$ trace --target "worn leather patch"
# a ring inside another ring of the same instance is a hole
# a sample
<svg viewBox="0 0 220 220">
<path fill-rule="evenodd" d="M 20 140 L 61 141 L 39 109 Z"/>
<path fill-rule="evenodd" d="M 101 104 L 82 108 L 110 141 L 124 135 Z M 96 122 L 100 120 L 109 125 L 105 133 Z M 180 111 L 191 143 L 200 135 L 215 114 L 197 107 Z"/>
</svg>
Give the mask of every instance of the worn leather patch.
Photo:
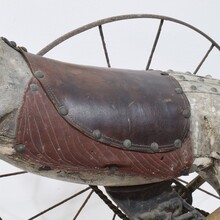
<svg viewBox="0 0 220 220">
<path fill-rule="evenodd" d="M 179 84 L 174 78 L 159 71 L 139 71 L 112 69 L 84 66 L 65 63 L 45 58 L 28 53 L 23 53 L 33 73 L 41 84 L 49 98 L 61 116 L 73 126 L 86 135 L 95 140 L 109 145 L 129 150 L 144 152 L 163 152 L 173 150 L 181 146 L 185 139 L 189 131 L 189 126 L 190 108 L 189 103 Z"/>
</svg>

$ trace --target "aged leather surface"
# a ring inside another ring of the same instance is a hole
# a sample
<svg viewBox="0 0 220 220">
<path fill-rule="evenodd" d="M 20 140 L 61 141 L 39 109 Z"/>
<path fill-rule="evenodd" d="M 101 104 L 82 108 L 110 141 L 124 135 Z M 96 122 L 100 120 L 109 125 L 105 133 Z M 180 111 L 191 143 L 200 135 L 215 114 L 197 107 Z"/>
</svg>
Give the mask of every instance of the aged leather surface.
<svg viewBox="0 0 220 220">
<path fill-rule="evenodd" d="M 152 143 L 159 145 L 157 151 L 162 152 L 173 150 L 177 147 L 174 144 L 175 140 L 180 140 L 184 142 L 189 130 L 189 118 L 184 117 L 183 112 L 189 108 L 189 103 L 184 94 L 175 90 L 181 88 L 177 81 L 172 77 L 168 75 L 162 75 L 160 71 L 137 71 L 112 69 L 83 66 L 65 63 L 45 58 L 27 53 L 23 53 L 30 66 L 34 74 L 38 71 L 42 72 L 44 77 L 37 77 L 47 95 L 57 110 L 67 122 L 89 137 L 105 144 L 129 150 L 144 152 L 153 152 L 151 147 Z M 98 130 L 98 134 L 93 132 Z"/>
<path fill-rule="evenodd" d="M 181 148 L 176 149 L 165 153 L 158 152 L 153 154 L 145 152 L 126 151 L 120 148 L 112 147 L 92 139 L 85 135 L 60 116 L 37 79 L 33 78 L 30 83 L 25 94 L 24 101 L 21 110 L 18 123 L 18 131 L 16 141 L 17 144 L 23 144 L 25 147 L 24 151 L 18 152 L 14 156 L 17 161 L 23 161 L 35 169 L 39 169 L 40 172 L 48 173 L 56 168 L 58 176 L 60 172 L 75 175 L 80 181 L 85 183 L 115 185 L 128 185 L 132 183 L 126 182 L 126 176 L 133 177 L 133 184 L 141 184 L 149 182 L 156 182 L 161 180 L 170 179 L 187 174 L 192 164 L 192 148 L 190 144 L 190 138 L 187 137 Z M 90 173 L 91 178 L 87 176 L 82 178 L 78 173 Z M 142 181 L 136 180 L 140 177 L 143 177 Z M 104 179 L 107 179 L 107 184 Z"/>
</svg>

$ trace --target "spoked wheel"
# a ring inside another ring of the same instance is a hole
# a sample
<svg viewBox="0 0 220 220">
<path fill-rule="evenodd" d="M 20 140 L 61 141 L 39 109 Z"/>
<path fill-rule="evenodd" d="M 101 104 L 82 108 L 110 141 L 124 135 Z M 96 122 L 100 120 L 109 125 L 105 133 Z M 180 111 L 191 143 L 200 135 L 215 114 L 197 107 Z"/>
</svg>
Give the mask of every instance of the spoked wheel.
<svg viewBox="0 0 220 220">
<path fill-rule="evenodd" d="M 173 69 L 180 68 L 193 74 L 196 74 L 203 69 L 206 64 L 210 65 L 209 58 L 213 52 L 216 57 L 216 51 L 220 52 L 220 46 L 212 39 L 207 35 L 198 29 L 184 22 L 169 17 L 143 14 L 136 14 L 132 15 L 126 15 L 108 18 L 94 22 L 74 30 L 60 37 L 41 50 L 37 54 L 42 56 L 50 52 L 52 57 L 58 57 L 49 51 L 53 49 L 58 50 L 62 49 L 58 45 L 75 36 L 70 43 L 77 47 L 79 41 L 82 48 L 77 54 L 68 51 L 70 47 L 64 44 L 64 48 L 68 57 L 76 57 L 70 62 L 96 65 L 101 66 L 105 63 L 108 68 L 117 67 L 147 70 L 152 69 Z M 17 202 L 9 202 L 6 197 L 2 203 L 0 217 L 5 220 L 9 218 L 20 219 L 55 219 L 49 215 L 57 210 L 61 210 L 65 213 L 63 219 L 81 219 L 129 219 L 126 215 L 110 198 L 105 192 L 104 187 L 91 186 L 85 187 L 76 185 L 79 191 L 67 196 L 62 201 L 52 202 L 48 206 L 43 208 L 41 205 L 38 211 L 32 211 L 19 217 L 18 211 L 14 211 L 10 217 L 4 217 L 8 211 L 7 207 L 18 207 L 17 210 L 26 209 L 26 205 L 19 202 L 19 198 L 15 198 Z M 213 198 L 214 203 L 219 203 L 219 197 L 212 192 L 208 192 L 200 187 L 205 181 L 199 176 L 195 176 L 188 182 L 182 179 L 173 180 L 172 188 L 189 204 L 192 204 L 205 216 L 216 208 L 205 210 L 204 206 L 209 206 L 209 204 L 205 205 L 203 199 L 197 200 L 199 196 L 191 196 L 201 191 L 209 196 L 207 198 Z M 7 185 L 10 181 L 10 187 L 20 191 L 21 187 L 17 185 L 17 178 L 19 178 L 20 184 L 25 184 L 24 192 L 28 186 L 30 179 L 23 176 L 31 175 L 23 171 L 7 173 L 2 171 L 0 178 L 5 181 L 7 179 Z M 104 202 L 110 209 L 108 213 L 102 212 L 102 208 L 94 208 L 94 198 L 98 196 L 104 203 L 95 204 L 102 207 L 105 212 Z M 88 31 L 89 36 L 97 36 L 98 49 L 83 33 Z M 98 212 L 100 217 L 92 217 L 83 213 L 90 213 L 91 209 Z M 189 38 L 189 36 L 194 40 L 188 45 L 184 45 L 184 38 Z M 53 194 L 62 194 L 65 190 L 61 190 L 58 185 L 58 191 Z M 65 211 L 61 207 L 70 202 Z M 86 43 L 82 44 L 81 39 L 77 36 L 82 36 Z M 142 42 L 149 40 L 151 44 L 142 44 Z M 187 35 L 190 28 L 194 35 Z M 180 30 L 179 34 L 174 32 L 176 27 Z M 46 198 L 42 197 L 42 200 L 51 200 L 50 196 Z M 123 26 L 126 26 L 128 33 L 124 32 Z M 168 47 L 167 43 L 170 37 L 172 39 Z M 125 39 L 129 41 L 129 45 L 124 44 Z M 127 56 L 118 54 L 123 52 L 127 53 Z M 191 59 L 195 60 L 195 63 L 187 62 Z M 31 200 L 34 200 L 34 194 L 31 194 Z M 69 189 L 73 184 L 67 183 Z M 38 195 L 38 186 L 36 185 L 36 192 Z M 64 57 L 59 57 L 59 59 L 67 59 Z M 82 61 L 86 56 L 88 60 Z M 139 50 L 135 50 L 136 43 L 138 49 Z M 38 203 L 45 204 L 39 200 Z M 201 42 L 204 48 L 200 47 Z M 156 28 L 151 26 L 156 24 Z M 185 48 L 189 45 L 189 50 Z M 21 178 L 25 178 L 24 183 Z M 6 193 L 11 194 L 11 190 Z M 203 203 L 201 207 L 198 203 Z M 176 45 L 174 39 L 178 42 Z M 190 217 L 181 219 L 190 219 Z M 74 47 L 70 49 L 74 51 Z M 187 53 L 183 56 L 183 52 Z M 92 206 L 88 205 L 92 202 Z M 117 44 L 113 45 L 115 41 Z M 172 57 L 171 61 L 169 57 Z M 177 49 L 174 53 L 175 48 Z"/>
</svg>

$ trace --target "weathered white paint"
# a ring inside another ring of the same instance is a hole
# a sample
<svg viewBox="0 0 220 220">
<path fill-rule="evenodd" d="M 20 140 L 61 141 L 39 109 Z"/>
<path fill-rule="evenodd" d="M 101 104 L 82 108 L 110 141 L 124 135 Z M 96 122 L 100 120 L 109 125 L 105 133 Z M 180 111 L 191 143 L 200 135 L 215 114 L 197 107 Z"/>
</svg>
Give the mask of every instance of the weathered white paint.
<svg viewBox="0 0 220 220">
<path fill-rule="evenodd" d="M 194 160 L 192 168 L 192 171 L 196 171 L 204 178 L 220 193 L 220 126 L 220 81 L 212 78 L 210 75 L 206 77 L 201 77 L 188 73 L 172 72 L 171 70 L 170 75 L 177 79 L 180 84 L 190 103 L 191 110 L 191 114 L 190 129 L 194 154 Z"/>
<path fill-rule="evenodd" d="M 16 134 L 16 127 L 19 111 L 23 101 L 23 97 L 29 81 L 32 75 L 29 68 L 20 53 L 10 47 L 4 42 L 0 38 L 0 104 L 0 158 L 4 157 L 4 155 L 8 155 L 13 154 L 14 150 L 13 151 L 14 142 Z"/>
</svg>

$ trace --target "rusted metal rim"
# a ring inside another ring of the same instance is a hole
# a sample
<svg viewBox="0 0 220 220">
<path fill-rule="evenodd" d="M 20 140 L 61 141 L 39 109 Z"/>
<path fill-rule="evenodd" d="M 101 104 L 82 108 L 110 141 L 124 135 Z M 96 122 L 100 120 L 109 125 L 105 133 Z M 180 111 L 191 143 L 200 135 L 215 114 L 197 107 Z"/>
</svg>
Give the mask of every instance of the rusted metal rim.
<svg viewBox="0 0 220 220">
<path fill-rule="evenodd" d="M 220 46 L 210 37 L 202 31 L 195 27 L 187 23 L 180 20 L 165 16 L 160 15 L 148 14 L 129 14 L 127 15 L 123 15 L 111 17 L 99 20 L 88 24 L 73 30 L 61 36 L 55 40 L 50 43 L 38 52 L 37 55 L 41 55 L 42 56 L 54 48 L 58 45 L 70 38 L 76 35 L 93 28 L 105 24 L 118 21 L 132 19 L 140 19 L 144 18 L 151 19 L 158 19 L 162 21 L 168 21 L 176 23 L 187 27 L 193 30 L 198 33 L 211 42 L 212 47 L 216 47 L 220 52 Z"/>
</svg>

